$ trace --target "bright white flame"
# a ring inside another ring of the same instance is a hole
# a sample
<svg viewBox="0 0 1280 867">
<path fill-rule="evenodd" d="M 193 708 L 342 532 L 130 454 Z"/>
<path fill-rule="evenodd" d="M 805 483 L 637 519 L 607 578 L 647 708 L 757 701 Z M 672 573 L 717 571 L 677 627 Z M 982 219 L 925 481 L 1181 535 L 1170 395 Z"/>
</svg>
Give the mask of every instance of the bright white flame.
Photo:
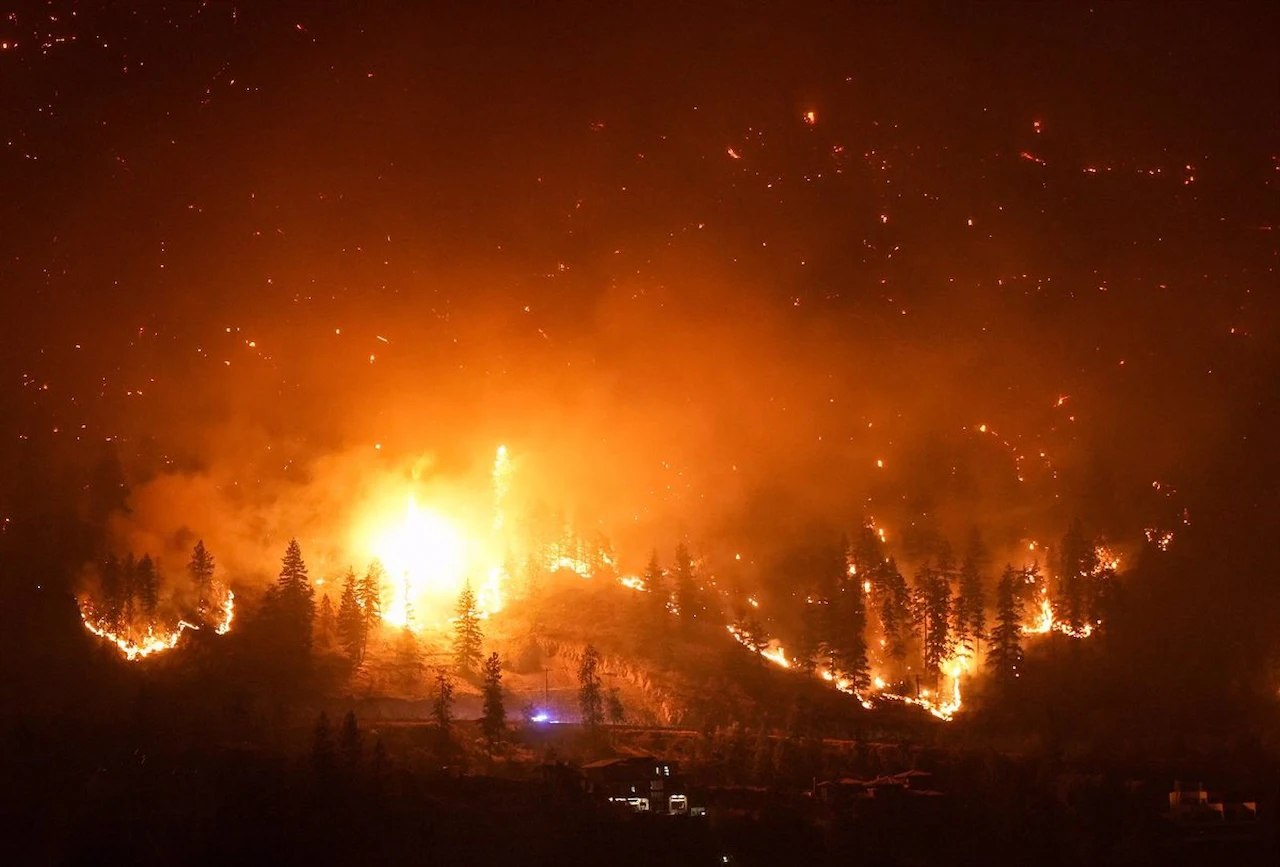
<svg viewBox="0 0 1280 867">
<path fill-rule="evenodd" d="M 410 494 L 403 521 L 386 529 L 371 545 L 372 554 L 380 560 L 386 570 L 392 596 L 383 613 L 384 620 L 396 626 L 410 626 L 410 611 L 421 603 L 424 597 L 445 598 L 450 600 L 459 593 L 466 580 L 467 550 L 465 538 L 458 528 L 442 515 L 418 505 L 415 497 Z"/>
</svg>

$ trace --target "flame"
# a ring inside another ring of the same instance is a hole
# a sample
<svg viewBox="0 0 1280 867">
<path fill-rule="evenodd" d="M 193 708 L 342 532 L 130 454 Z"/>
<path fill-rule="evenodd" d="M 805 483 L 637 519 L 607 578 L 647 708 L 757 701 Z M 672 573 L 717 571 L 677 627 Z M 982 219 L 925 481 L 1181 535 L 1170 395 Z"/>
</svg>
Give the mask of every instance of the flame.
<svg viewBox="0 0 1280 867">
<path fill-rule="evenodd" d="M 102 620 L 94 616 L 91 606 L 83 600 L 80 604 L 81 619 L 87 630 L 112 644 L 131 662 L 174 648 L 185 630 L 199 630 L 198 626 L 181 620 L 172 632 L 156 635 L 154 625 L 149 625 L 145 633 L 140 637 L 118 633 L 108 628 Z"/>
<path fill-rule="evenodd" d="M 408 495 L 403 521 L 384 528 L 370 546 L 372 555 L 381 561 L 386 570 L 392 596 L 382 613 L 384 621 L 396 626 L 410 626 L 411 610 L 427 596 L 452 598 L 460 592 L 466 580 L 467 556 L 467 542 L 460 529 L 442 515 L 433 510 L 420 507 L 413 493 Z"/>
<path fill-rule="evenodd" d="M 226 600 L 223 605 L 223 612 L 224 616 L 222 624 L 215 628 L 215 633 L 219 635 L 225 635 L 230 631 L 234 616 L 234 593 L 228 588 Z"/>
</svg>

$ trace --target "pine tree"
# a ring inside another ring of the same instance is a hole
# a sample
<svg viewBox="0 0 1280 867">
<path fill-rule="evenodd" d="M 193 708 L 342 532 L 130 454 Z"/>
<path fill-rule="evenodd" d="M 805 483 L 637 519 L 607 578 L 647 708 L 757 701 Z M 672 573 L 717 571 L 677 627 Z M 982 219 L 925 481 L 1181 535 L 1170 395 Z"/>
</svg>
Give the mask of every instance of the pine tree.
<svg viewBox="0 0 1280 867">
<path fill-rule="evenodd" d="M 935 678 L 942 662 L 950 655 L 951 649 L 949 628 L 951 608 L 951 591 L 946 572 L 926 562 L 919 570 L 916 577 L 916 607 L 915 618 L 920 627 L 924 648 L 924 662 L 926 670 Z M 954 568 L 954 561 L 939 557 L 942 566 Z"/>
<path fill-rule="evenodd" d="M 462 673 L 475 673 L 482 660 L 482 648 L 483 636 L 474 593 L 468 580 L 458 598 L 454 626 L 453 651 L 455 667 Z"/>
<path fill-rule="evenodd" d="M 687 624 L 703 618 L 705 614 L 693 571 L 692 559 L 684 542 L 676 547 L 673 571 L 675 601 L 681 620 Z"/>
<path fill-rule="evenodd" d="M 296 662 L 302 661 L 310 654 L 315 614 L 314 590 L 310 582 L 300 546 L 295 538 L 288 545 L 282 563 L 282 568 L 272 595 L 263 606 L 270 608 L 278 629 L 284 655 Z"/>
<path fill-rule="evenodd" d="M 434 701 L 432 714 L 440 740 L 442 750 L 447 749 L 451 742 L 450 738 L 453 718 L 454 690 L 454 684 L 446 669 L 438 668 L 436 678 L 436 696 Z"/>
<path fill-rule="evenodd" d="M 409 627 L 401 627 L 395 646 L 395 653 L 392 667 L 398 688 L 407 693 L 415 693 L 419 686 L 425 669 L 422 653 L 417 638 Z"/>
<path fill-rule="evenodd" d="M 860 693 L 869 688 L 870 682 L 865 634 L 866 622 L 865 598 L 861 580 L 852 574 L 852 552 L 846 547 L 831 561 L 832 578 L 837 588 L 833 606 L 833 639 L 837 674 L 850 681 L 851 686 Z M 871 569 L 868 563 L 863 570 Z"/>
<path fill-rule="evenodd" d="M 497 652 L 492 652 L 483 665 L 483 708 L 481 726 L 484 737 L 490 749 L 503 738 L 506 728 L 506 714 L 502 688 L 502 675 L 501 660 Z"/>
<path fill-rule="evenodd" d="M 124 627 L 131 628 L 135 619 L 137 604 L 138 563 L 131 551 L 121 563 L 121 574 L 120 607 L 119 620 Z"/>
<path fill-rule="evenodd" d="M 369 565 L 365 574 L 358 584 L 356 591 L 358 601 L 364 617 L 364 642 L 363 647 L 367 648 L 370 638 L 376 636 L 381 623 L 383 608 L 382 599 L 383 587 L 386 581 L 386 572 L 380 560 L 374 559 Z"/>
<path fill-rule="evenodd" d="M 337 615 L 337 633 L 339 642 L 349 657 L 358 664 L 363 660 L 366 643 L 366 622 L 359 601 L 357 586 L 358 581 L 353 570 L 348 569 L 345 577 Z"/>
<path fill-rule="evenodd" d="M 197 598 L 197 613 L 202 621 L 206 620 L 216 606 L 213 596 L 213 580 L 215 568 L 214 558 L 206 550 L 203 540 L 198 540 L 187 567 Z"/>
<path fill-rule="evenodd" d="M 338 740 L 338 754 L 342 764 L 348 772 L 354 771 L 359 765 L 362 752 L 362 738 L 354 711 L 348 711 L 344 717 Z"/>
<path fill-rule="evenodd" d="M 1021 635 L 1022 606 L 1020 585 L 1024 582 L 1023 575 L 1007 564 L 998 585 L 996 597 L 996 621 L 987 650 L 987 665 L 999 679 L 1006 682 L 1018 676 L 1022 658 Z"/>
<path fill-rule="evenodd" d="M 158 571 L 149 554 L 145 554 L 137 564 L 135 583 L 135 592 L 141 612 L 149 624 L 154 624 L 159 600 L 159 587 L 160 579 Z"/>
<path fill-rule="evenodd" d="M 112 554 L 108 554 L 103 564 L 100 582 L 102 616 L 117 632 L 123 624 L 125 582 L 122 563 Z"/>
<path fill-rule="evenodd" d="M 668 606 L 670 599 L 670 590 L 667 585 L 664 572 L 659 562 L 657 550 L 654 549 L 644 573 L 644 581 L 651 612 L 651 618 L 658 629 L 664 629 L 668 622 Z"/>
<path fill-rule="evenodd" d="M 816 670 L 825 617 L 825 605 L 819 600 L 809 595 L 805 600 L 801 616 L 801 624 L 800 637 L 795 649 L 795 659 L 797 668 L 807 674 L 811 674 Z"/>
<path fill-rule="evenodd" d="M 1080 520 L 1076 519 L 1063 539 L 1060 550 L 1055 605 L 1055 617 L 1061 620 L 1073 630 L 1081 629 L 1087 617 L 1087 598 L 1089 594 L 1088 584 L 1098 564 L 1093 543 L 1085 534 Z"/>
<path fill-rule="evenodd" d="M 911 625 L 910 593 L 905 579 L 893 558 L 890 558 L 883 569 L 881 580 L 884 588 L 881 598 L 880 619 L 885 642 L 885 649 L 888 656 L 900 662 L 905 659 L 907 651 L 907 641 Z"/>
<path fill-rule="evenodd" d="M 614 725 L 619 725 L 625 720 L 625 711 L 618 688 L 613 687 L 608 690 L 606 697 L 606 710 L 610 723 Z"/>
<path fill-rule="evenodd" d="M 598 652 L 593 645 L 588 645 L 584 652 L 578 674 L 579 682 L 579 701 L 582 724 L 589 730 L 594 730 L 602 723 L 604 713 L 602 688 L 598 670 L 600 661 Z"/>
<path fill-rule="evenodd" d="M 311 760 L 313 768 L 318 775 L 327 776 L 335 767 L 335 752 L 331 728 L 327 714 L 322 711 L 319 716 L 313 732 Z"/>
<path fill-rule="evenodd" d="M 328 649 L 332 644 L 336 629 L 336 617 L 329 594 L 324 594 L 318 609 L 316 624 L 316 634 L 317 642 L 321 648 Z"/>
<path fill-rule="evenodd" d="M 985 637 L 985 598 L 983 586 L 983 575 L 988 559 L 981 537 L 975 529 L 971 534 L 960 571 L 958 592 L 953 613 L 953 626 L 956 644 L 962 651 L 971 656 L 975 655 L 981 642 Z"/>
</svg>

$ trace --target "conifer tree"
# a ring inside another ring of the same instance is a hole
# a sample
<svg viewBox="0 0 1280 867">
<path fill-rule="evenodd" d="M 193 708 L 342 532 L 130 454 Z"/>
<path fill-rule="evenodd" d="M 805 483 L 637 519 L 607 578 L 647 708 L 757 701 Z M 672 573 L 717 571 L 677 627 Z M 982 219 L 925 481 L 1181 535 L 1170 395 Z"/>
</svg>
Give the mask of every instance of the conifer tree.
<svg viewBox="0 0 1280 867">
<path fill-rule="evenodd" d="M 367 647 L 368 641 L 376 635 L 381 623 L 383 608 L 382 600 L 383 588 L 386 581 L 386 573 L 381 561 L 375 558 L 369 565 L 364 576 L 358 583 L 356 590 L 357 598 L 364 617 L 364 646 Z"/>
<path fill-rule="evenodd" d="M 475 595 L 468 580 L 458 598 L 454 626 L 453 650 L 454 664 L 459 671 L 465 673 L 475 673 L 482 660 L 482 650 L 483 634 L 480 624 Z"/>
<path fill-rule="evenodd" d="M 482 689 L 483 701 L 481 727 L 485 739 L 490 749 L 503 738 L 506 728 L 506 713 L 502 690 L 502 677 L 501 660 L 497 652 L 492 652 L 483 665 L 483 684 Z"/>
<path fill-rule="evenodd" d="M 292 539 L 287 547 L 279 577 L 264 605 L 277 630 L 278 637 L 285 658 L 295 663 L 302 662 L 311 652 L 315 611 L 314 590 L 311 584 L 299 544 L 296 539 Z"/>
<path fill-rule="evenodd" d="M 836 674 L 849 680 L 854 689 L 861 693 L 870 685 L 865 634 L 866 622 L 865 596 L 861 581 L 853 573 L 852 551 L 845 547 L 839 556 L 833 558 L 830 567 L 832 571 L 832 582 L 837 588 L 833 602 L 833 641 L 835 648 Z M 870 562 L 862 568 L 869 571 L 872 566 Z"/>
<path fill-rule="evenodd" d="M 599 654 L 594 645 L 587 645 L 578 671 L 579 685 L 579 701 L 582 724 L 589 730 L 595 730 L 603 720 L 604 711 L 602 687 L 598 671 L 600 659 Z"/>
<path fill-rule="evenodd" d="M 338 740 L 338 755 L 345 769 L 349 772 L 354 771 L 359 765 L 362 752 L 362 738 L 354 711 L 348 711 L 344 717 Z"/>
<path fill-rule="evenodd" d="M 687 624 L 703 618 L 705 613 L 694 575 L 692 560 L 685 543 L 680 543 L 676 547 L 673 570 L 674 595 L 681 620 Z"/>
<path fill-rule="evenodd" d="M 625 720 L 625 709 L 621 700 L 620 692 L 617 687 L 613 687 L 608 690 L 606 698 L 606 710 L 610 723 L 614 725 L 619 725 Z"/>
<path fill-rule="evenodd" d="M 1073 630 L 1081 629 L 1088 615 L 1087 610 L 1088 584 L 1097 567 L 1095 550 L 1092 540 L 1085 536 L 1081 520 L 1075 519 L 1060 546 L 1055 605 L 1055 617 L 1061 620 Z"/>
<path fill-rule="evenodd" d="M 348 569 L 345 577 L 337 615 L 337 633 L 339 642 L 348 656 L 358 664 L 363 660 L 365 650 L 366 622 L 359 601 L 357 586 L 358 581 L 353 570 Z"/>
<path fill-rule="evenodd" d="M 100 582 L 102 613 L 103 617 L 115 630 L 119 630 L 123 624 L 125 582 L 122 563 L 112 554 L 108 554 L 103 564 Z"/>
<path fill-rule="evenodd" d="M 197 612 L 201 620 L 208 618 L 215 607 L 213 596 L 213 580 L 215 568 L 214 559 L 205 547 L 203 540 L 198 540 L 187 567 L 197 598 Z"/>
<path fill-rule="evenodd" d="M 127 627 L 131 627 L 135 618 L 137 606 L 137 593 L 138 563 L 131 551 L 121 563 L 121 589 L 120 593 L 121 605 L 119 617 L 121 624 Z"/>
<path fill-rule="evenodd" d="M 415 693 L 420 683 L 425 669 L 423 657 L 417 638 L 408 626 L 401 628 L 395 646 L 393 669 L 398 687 L 406 693 Z"/>
<path fill-rule="evenodd" d="M 149 623 L 154 623 L 159 599 L 159 586 L 160 580 L 158 571 L 149 554 L 145 554 L 137 564 L 135 583 L 135 590 L 140 610 Z"/>
<path fill-rule="evenodd" d="M 447 749 L 451 742 L 450 738 L 453 718 L 454 690 L 454 684 L 446 669 L 442 667 L 437 670 L 436 681 L 436 692 L 432 714 L 440 740 L 442 750 Z"/>
<path fill-rule="evenodd" d="M 664 629 L 668 622 L 668 604 L 670 600 L 670 590 L 667 584 L 664 572 L 659 562 L 657 551 L 655 548 L 651 554 L 651 558 L 644 572 L 644 580 L 651 611 L 651 618 L 658 629 Z"/>
<path fill-rule="evenodd" d="M 956 645 L 969 656 L 975 655 L 981 642 L 985 637 L 985 596 L 983 586 L 983 577 L 988 557 L 980 536 L 975 528 L 971 534 L 960 571 L 957 595 L 953 612 L 953 627 Z"/>
<path fill-rule="evenodd" d="M 907 650 L 907 640 L 911 623 L 910 593 L 905 579 L 898 567 L 894 558 L 890 558 L 883 569 L 881 581 L 883 586 L 880 611 L 881 626 L 886 644 L 885 649 L 888 656 L 900 662 L 905 659 Z"/>
<path fill-rule="evenodd" d="M 1007 564 L 997 587 L 996 602 L 996 620 L 987 650 L 987 665 L 999 679 L 1006 682 L 1018 676 L 1022 658 L 1021 635 L 1022 606 L 1020 586 L 1024 582 L 1023 575 Z"/>
<path fill-rule="evenodd" d="M 326 713 L 322 711 L 319 715 L 316 725 L 313 731 L 311 758 L 313 769 L 318 775 L 327 776 L 335 767 L 335 752 L 333 738 L 330 723 Z"/>
<path fill-rule="evenodd" d="M 919 570 L 916 577 L 916 619 L 919 624 L 924 648 L 924 662 L 926 670 L 935 680 L 942 661 L 950 655 L 951 649 L 949 628 L 951 608 L 951 589 L 946 572 L 926 562 Z M 944 566 L 954 567 L 954 561 L 939 557 Z"/>
<path fill-rule="evenodd" d="M 328 649 L 332 644 L 336 629 L 336 617 L 329 594 L 324 594 L 319 605 L 316 623 L 316 638 L 318 645 L 322 648 Z"/>
</svg>

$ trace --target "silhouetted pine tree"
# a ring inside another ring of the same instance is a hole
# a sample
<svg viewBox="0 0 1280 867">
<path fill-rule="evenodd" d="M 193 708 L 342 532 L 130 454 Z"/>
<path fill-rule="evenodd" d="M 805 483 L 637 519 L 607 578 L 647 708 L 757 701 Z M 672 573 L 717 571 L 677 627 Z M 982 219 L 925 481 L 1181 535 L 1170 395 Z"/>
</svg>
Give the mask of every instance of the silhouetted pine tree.
<svg viewBox="0 0 1280 867">
<path fill-rule="evenodd" d="M 941 662 L 950 655 L 951 647 L 949 630 L 951 607 L 951 588 L 945 573 L 933 565 L 925 563 L 916 574 L 916 607 L 915 618 L 919 625 L 923 646 L 924 663 L 926 670 L 935 683 Z M 948 564 L 954 568 L 954 560 Z M 945 566 L 949 561 L 943 560 Z"/>
<path fill-rule="evenodd" d="M 354 711 L 348 711 L 344 717 L 338 740 L 338 756 L 344 768 L 349 772 L 354 772 L 360 762 L 362 751 L 362 738 Z"/>
<path fill-rule="evenodd" d="M 137 593 L 138 563 L 133 553 L 128 553 L 121 564 L 120 623 L 127 627 L 131 627 L 135 618 L 137 610 Z"/>
<path fill-rule="evenodd" d="M 370 640 L 376 637 L 380 628 L 383 609 L 383 588 L 386 581 L 386 572 L 380 560 L 374 559 L 369 565 L 364 576 L 358 583 L 356 591 L 358 601 L 364 617 L 364 626 L 362 650 L 362 656 Z"/>
<path fill-rule="evenodd" d="M 625 709 L 622 702 L 618 688 L 613 687 L 608 690 L 606 697 L 606 710 L 610 723 L 614 725 L 620 724 L 624 721 L 625 715 Z"/>
<path fill-rule="evenodd" d="M 482 660 L 482 647 L 483 637 L 475 595 L 468 580 L 458 598 L 454 626 L 453 648 L 454 664 L 460 672 L 471 674 L 476 672 Z"/>
<path fill-rule="evenodd" d="M 900 662 L 905 659 L 907 651 L 907 642 L 911 625 L 910 593 L 905 579 L 898 567 L 894 558 L 890 558 L 881 573 L 881 581 L 883 588 L 881 599 L 880 614 L 881 625 L 885 641 L 885 651 L 889 657 Z"/>
<path fill-rule="evenodd" d="M 326 713 L 322 711 L 319 715 L 316 725 L 313 731 L 311 759 L 313 769 L 319 776 L 326 776 L 333 772 L 335 765 L 335 751 L 331 727 Z"/>
<path fill-rule="evenodd" d="M 996 677 L 1006 682 L 1018 676 L 1022 658 L 1021 635 L 1022 606 L 1020 585 L 1024 583 L 1024 575 L 1007 564 L 997 587 L 996 602 L 996 620 L 987 649 L 987 664 Z"/>
<path fill-rule="evenodd" d="M 289 668 L 305 666 L 312 648 L 313 626 L 315 615 L 314 589 L 311 584 L 299 544 L 295 538 L 287 546 L 279 577 L 264 601 L 264 614 L 272 627 L 281 662 Z"/>
<path fill-rule="evenodd" d="M 960 571 L 958 590 L 953 613 L 953 625 L 956 645 L 970 655 L 976 654 L 981 642 L 985 637 L 985 600 L 983 575 L 989 558 L 976 528 L 971 533 Z"/>
<path fill-rule="evenodd" d="M 213 597 L 213 582 L 215 567 L 214 559 L 205 547 L 203 540 L 199 540 L 194 548 L 187 569 L 196 594 L 198 616 L 203 621 L 207 620 L 217 605 Z"/>
<path fill-rule="evenodd" d="M 359 664 L 363 659 L 365 648 L 366 624 L 363 610 L 360 606 L 357 587 L 358 581 L 353 570 L 348 569 L 345 577 L 337 615 L 337 633 L 339 642 L 349 657 Z"/>
<path fill-rule="evenodd" d="M 1076 519 L 1064 537 L 1060 549 L 1056 592 L 1054 602 L 1055 616 L 1074 630 L 1079 630 L 1086 621 L 1088 614 L 1087 609 L 1088 583 L 1097 565 L 1094 544 L 1085 534 L 1082 523 Z"/>
<path fill-rule="evenodd" d="M 160 577 L 156 566 L 149 554 L 145 554 L 137 564 L 135 584 L 137 600 L 140 611 L 149 624 L 154 622 L 158 606 Z"/>
<path fill-rule="evenodd" d="M 853 687 L 860 693 L 870 686 L 870 680 L 865 633 L 866 629 L 866 617 L 865 598 L 861 580 L 851 573 L 854 567 L 852 550 L 845 548 L 839 557 L 834 559 L 831 568 L 839 574 L 834 575 L 838 589 L 834 601 L 835 608 L 833 636 L 836 647 L 837 674 L 848 679 Z M 867 572 L 872 568 L 869 563 L 863 567 Z"/>
<path fill-rule="evenodd" d="M 336 626 L 336 619 L 332 603 L 329 596 L 325 594 L 322 598 L 318 610 L 316 622 L 316 639 L 319 646 L 325 649 L 331 647 L 335 636 Z"/>
<path fill-rule="evenodd" d="M 664 572 L 659 562 L 657 551 L 655 548 L 651 554 L 651 558 L 644 572 L 644 579 L 650 610 L 651 618 L 655 627 L 660 630 L 665 629 L 669 623 L 668 606 L 670 599 L 670 592 Z"/>
<path fill-rule="evenodd" d="M 108 554 L 103 564 L 100 578 L 101 614 L 114 630 L 119 630 L 123 623 L 125 596 L 125 581 L 122 563 L 112 554 Z"/>
<path fill-rule="evenodd" d="M 685 543 L 679 543 L 676 548 L 672 572 L 675 598 L 681 620 L 687 624 L 703 618 L 706 613 L 696 581 L 691 557 Z"/>
<path fill-rule="evenodd" d="M 419 688 L 425 669 L 423 657 L 417 638 L 407 626 L 401 628 L 395 644 L 395 653 L 392 666 L 397 687 L 405 692 L 414 693 Z"/>
<path fill-rule="evenodd" d="M 432 716 L 435 722 L 439 751 L 442 757 L 448 756 L 452 749 L 452 730 L 454 695 L 454 684 L 446 669 L 442 667 L 437 670 L 436 681 L 436 695 L 433 705 Z"/>
<path fill-rule="evenodd" d="M 589 730 L 595 730 L 603 720 L 604 708 L 600 677 L 598 672 L 599 664 L 599 653 L 593 645 L 587 645 L 578 672 L 579 685 L 579 703 L 582 724 Z"/>
<path fill-rule="evenodd" d="M 502 679 L 501 660 L 497 652 L 492 652 L 483 665 L 483 684 L 482 688 L 483 704 L 481 726 L 486 743 L 491 748 L 504 737 L 506 726 L 506 713 L 502 690 Z"/>
</svg>

